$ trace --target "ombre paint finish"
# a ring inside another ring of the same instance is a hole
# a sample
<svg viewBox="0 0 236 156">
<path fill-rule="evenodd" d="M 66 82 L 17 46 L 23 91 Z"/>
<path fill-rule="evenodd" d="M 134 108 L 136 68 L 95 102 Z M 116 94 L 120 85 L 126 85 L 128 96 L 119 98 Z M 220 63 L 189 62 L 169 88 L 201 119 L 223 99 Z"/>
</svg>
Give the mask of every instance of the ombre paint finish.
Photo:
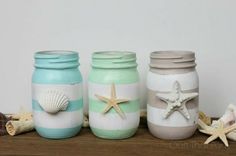
<svg viewBox="0 0 236 156">
<path fill-rule="evenodd" d="M 50 51 L 48 52 L 39 52 L 35 54 L 35 70 L 33 74 L 32 81 L 32 99 L 33 117 L 35 125 L 36 131 L 43 137 L 53 139 L 59 139 L 68 138 L 76 135 L 80 130 L 82 126 L 83 120 L 83 108 L 82 85 L 82 77 L 78 68 L 78 55 L 76 52 L 58 51 Z M 69 100 L 69 104 L 66 110 L 60 111 L 54 114 L 48 113 L 40 106 L 39 101 L 40 96 L 49 90 L 55 90 L 65 94 Z"/>
<path fill-rule="evenodd" d="M 139 91 L 139 76 L 136 67 L 136 57 L 134 53 L 130 52 L 98 52 L 93 54 L 92 69 L 89 76 L 89 123 L 93 133 L 97 136 L 101 138 L 110 139 L 123 139 L 128 138 L 134 135 L 137 130 L 139 123 L 140 114 Z M 109 98 L 111 95 L 111 86 L 113 82 L 115 85 L 116 91 L 116 95 L 118 99 L 127 99 L 130 101 L 123 103 L 119 104 L 120 109 L 122 110 L 125 115 L 125 119 L 122 119 L 113 108 L 104 114 L 102 113 L 105 108 L 108 105 L 94 96 L 97 94 Z"/>
</svg>

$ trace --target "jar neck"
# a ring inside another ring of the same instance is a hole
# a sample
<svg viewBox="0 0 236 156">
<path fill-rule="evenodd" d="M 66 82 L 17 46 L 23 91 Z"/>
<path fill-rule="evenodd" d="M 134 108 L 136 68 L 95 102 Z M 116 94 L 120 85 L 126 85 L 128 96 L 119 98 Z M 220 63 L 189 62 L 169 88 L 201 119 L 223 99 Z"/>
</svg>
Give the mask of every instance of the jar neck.
<svg viewBox="0 0 236 156">
<path fill-rule="evenodd" d="M 94 52 L 92 58 L 92 67 L 94 68 L 111 69 L 118 69 L 131 68 L 135 68 L 137 67 L 136 58 L 136 54 L 132 52 L 116 51 L 106 51 L 102 52 Z"/>
<path fill-rule="evenodd" d="M 163 75 L 178 74 L 182 74 L 190 72 L 194 72 L 197 70 L 194 68 L 190 68 L 176 69 L 164 69 L 150 68 L 150 70 L 151 72 Z"/>
<path fill-rule="evenodd" d="M 78 54 L 77 52 L 69 51 L 60 51 L 56 50 L 58 51 L 42 51 L 35 53 L 35 68 L 46 69 L 71 69 L 76 68 L 79 66 L 78 59 L 79 59 Z"/>
<path fill-rule="evenodd" d="M 158 51 L 156 52 L 152 52 L 150 58 L 151 58 L 150 67 L 150 71 L 162 74 L 176 74 L 190 72 L 195 71 L 196 64 L 195 61 L 195 55 L 193 52 L 187 51 Z"/>
</svg>

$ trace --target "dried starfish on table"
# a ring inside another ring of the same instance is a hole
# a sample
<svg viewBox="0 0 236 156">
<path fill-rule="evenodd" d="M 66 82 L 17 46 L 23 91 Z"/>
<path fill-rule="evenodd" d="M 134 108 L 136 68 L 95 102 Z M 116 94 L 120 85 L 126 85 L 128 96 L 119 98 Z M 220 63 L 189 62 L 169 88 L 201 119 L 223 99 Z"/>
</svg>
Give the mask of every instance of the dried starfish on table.
<svg viewBox="0 0 236 156">
<path fill-rule="evenodd" d="M 158 93 L 156 94 L 160 99 L 164 101 L 168 104 L 166 109 L 164 117 L 167 119 L 173 112 L 178 111 L 187 119 L 190 119 L 190 116 L 188 111 L 186 107 L 186 103 L 194 98 L 198 96 L 198 93 L 192 92 L 194 93 L 183 93 L 182 89 L 181 91 L 181 86 L 179 82 L 177 80 L 173 85 L 173 87 L 172 92 L 168 93 Z"/>
<path fill-rule="evenodd" d="M 213 141 L 219 137 L 225 145 L 226 146 L 228 147 L 229 146 L 228 143 L 226 136 L 226 134 L 236 129 L 236 124 L 234 124 L 228 127 L 224 127 L 224 123 L 222 121 L 218 121 L 214 126 L 214 127 L 209 126 L 204 123 L 204 122 L 199 119 L 198 122 L 199 126 L 203 129 L 198 130 L 201 132 L 206 134 L 211 135 L 205 142 L 204 144 L 208 144 Z"/>
<path fill-rule="evenodd" d="M 126 99 L 118 99 L 116 96 L 116 92 L 115 85 L 116 84 L 112 83 L 111 88 L 111 97 L 109 98 L 102 96 L 96 94 L 95 96 L 100 100 L 106 103 L 107 103 L 107 107 L 104 109 L 103 114 L 105 114 L 112 108 L 114 108 L 117 113 L 118 113 L 123 120 L 125 118 L 125 114 L 122 111 L 118 105 L 119 104 L 124 103 L 130 101 Z"/>
</svg>

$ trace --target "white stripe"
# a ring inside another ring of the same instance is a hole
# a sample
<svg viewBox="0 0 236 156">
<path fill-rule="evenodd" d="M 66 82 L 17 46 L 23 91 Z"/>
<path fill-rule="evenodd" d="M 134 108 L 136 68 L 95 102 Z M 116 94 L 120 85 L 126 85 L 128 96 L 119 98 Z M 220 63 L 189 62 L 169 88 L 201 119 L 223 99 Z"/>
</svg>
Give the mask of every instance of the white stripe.
<svg viewBox="0 0 236 156">
<path fill-rule="evenodd" d="M 181 114 L 177 111 L 176 111 L 172 114 L 166 119 L 165 120 L 164 115 L 165 109 L 161 109 L 147 105 L 147 120 L 155 125 L 161 126 L 174 127 L 183 127 L 192 126 L 196 124 L 197 124 L 198 118 L 198 108 L 188 110 L 190 115 L 190 119 L 188 120 Z"/>
<path fill-rule="evenodd" d="M 70 128 L 78 126 L 82 124 L 83 122 L 83 111 L 81 108 L 80 110 L 71 112 L 60 112 L 56 114 L 51 114 L 41 111 L 34 111 L 33 113 L 34 123 L 37 127 L 38 126 L 46 128 Z"/>
<path fill-rule="evenodd" d="M 32 84 L 32 97 L 34 100 L 38 100 L 41 95 L 42 94 L 50 90 L 56 90 L 60 92 L 65 94 L 71 101 L 81 99 L 83 95 L 82 90 L 82 83 L 78 83 L 80 84 L 66 85 L 57 85 L 40 84 Z"/>
<path fill-rule="evenodd" d="M 96 128 L 106 130 L 125 130 L 135 128 L 137 128 L 139 124 L 140 112 L 130 113 L 125 113 L 126 117 L 127 118 L 123 119 L 117 114 L 105 114 L 93 112 L 90 111 L 89 114 L 89 122 L 90 126 Z"/>
<path fill-rule="evenodd" d="M 130 100 L 135 100 L 139 98 L 139 83 L 133 83 L 131 84 L 117 84 L 115 85 L 117 98 L 124 98 Z M 91 83 L 91 82 L 87 85 L 89 85 L 88 89 L 89 93 L 89 97 L 94 99 L 98 99 L 95 96 L 95 94 L 102 95 L 100 96 L 110 97 L 111 95 L 111 84 L 99 84 Z"/>
<path fill-rule="evenodd" d="M 155 91 L 164 92 L 168 92 L 172 90 L 174 82 L 177 81 L 180 83 L 182 91 L 183 90 L 190 90 L 198 88 L 198 84 L 199 82 L 197 72 L 191 72 L 182 74 L 164 75 L 159 74 L 151 72 L 149 72 L 147 78 L 147 88 Z"/>
</svg>

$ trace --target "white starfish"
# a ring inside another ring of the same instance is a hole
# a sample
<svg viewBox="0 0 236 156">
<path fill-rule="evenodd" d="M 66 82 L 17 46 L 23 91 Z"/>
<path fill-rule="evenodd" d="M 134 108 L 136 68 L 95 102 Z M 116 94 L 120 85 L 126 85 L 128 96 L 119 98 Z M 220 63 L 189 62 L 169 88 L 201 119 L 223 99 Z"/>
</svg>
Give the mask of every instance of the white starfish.
<svg viewBox="0 0 236 156">
<path fill-rule="evenodd" d="M 164 101 L 168 104 L 166 109 L 164 117 L 167 118 L 175 111 L 179 111 L 186 119 L 190 119 L 190 116 L 188 111 L 186 107 L 186 102 L 187 102 L 198 96 L 198 93 L 194 92 L 195 93 L 183 93 L 181 90 L 181 86 L 179 82 L 177 80 L 173 85 L 173 87 L 172 92 L 168 93 L 157 93 L 156 96 L 160 98 L 160 99 Z"/>
</svg>

